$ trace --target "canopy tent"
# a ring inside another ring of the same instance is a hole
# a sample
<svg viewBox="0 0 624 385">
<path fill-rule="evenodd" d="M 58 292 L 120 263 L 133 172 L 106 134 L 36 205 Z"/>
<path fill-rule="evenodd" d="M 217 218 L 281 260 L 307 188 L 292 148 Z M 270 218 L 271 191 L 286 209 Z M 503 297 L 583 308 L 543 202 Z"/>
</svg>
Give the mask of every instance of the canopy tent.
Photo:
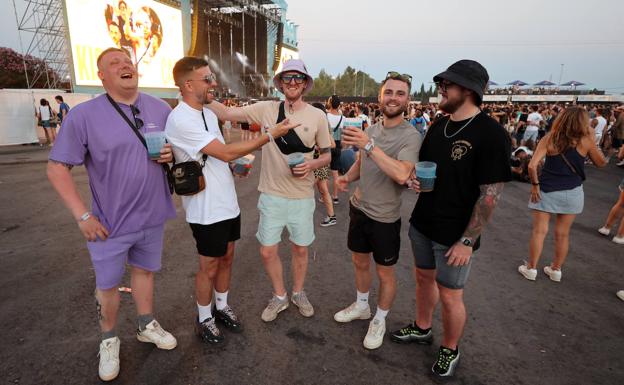
<svg viewBox="0 0 624 385">
<path fill-rule="evenodd" d="M 507 84 L 507 85 L 518 86 L 524 86 L 529 84 L 525 82 L 520 80 L 515 80 Z"/>
<path fill-rule="evenodd" d="M 578 81 L 573 80 L 562 84 L 560 85 L 564 86 L 574 87 L 584 85 L 586 84 Z"/>
<path fill-rule="evenodd" d="M 487 84 L 489 86 L 498 86 L 499 84 L 491 80 L 489 80 Z"/>
<path fill-rule="evenodd" d="M 536 86 L 553 86 L 557 84 L 550 81 L 544 80 L 534 84 Z"/>
</svg>

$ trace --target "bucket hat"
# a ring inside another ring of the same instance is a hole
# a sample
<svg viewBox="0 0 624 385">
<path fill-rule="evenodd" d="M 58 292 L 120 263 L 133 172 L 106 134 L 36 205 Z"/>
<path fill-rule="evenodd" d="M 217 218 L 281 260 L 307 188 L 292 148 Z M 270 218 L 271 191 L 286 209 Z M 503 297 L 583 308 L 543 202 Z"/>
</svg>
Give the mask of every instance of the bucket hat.
<svg viewBox="0 0 624 385">
<path fill-rule="evenodd" d="M 282 84 L 280 79 L 280 75 L 285 72 L 295 71 L 307 76 L 307 83 L 306 87 L 303 92 L 303 95 L 309 93 L 313 86 L 313 80 L 312 76 L 308 73 L 307 69 L 303 61 L 298 59 L 289 59 L 284 63 L 280 72 L 275 74 L 273 81 L 274 86 L 276 89 L 281 91 Z"/>
<path fill-rule="evenodd" d="M 447 68 L 447 70 L 433 77 L 434 82 L 438 83 L 444 79 L 459 85 L 476 93 L 479 99 L 477 104 L 481 104 L 484 92 L 487 87 L 489 76 L 487 71 L 479 62 L 472 60 L 465 59 L 456 62 Z"/>
</svg>

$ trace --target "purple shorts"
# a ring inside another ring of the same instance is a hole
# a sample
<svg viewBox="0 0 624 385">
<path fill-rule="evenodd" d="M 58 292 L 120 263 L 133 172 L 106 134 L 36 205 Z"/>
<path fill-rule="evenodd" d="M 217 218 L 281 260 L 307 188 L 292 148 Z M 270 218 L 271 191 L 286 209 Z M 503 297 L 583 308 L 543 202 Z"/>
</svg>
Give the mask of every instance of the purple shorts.
<svg viewBox="0 0 624 385">
<path fill-rule="evenodd" d="M 152 272 L 160 270 L 163 245 L 164 224 L 112 238 L 108 238 L 106 241 L 86 242 L 89 250 L 96 277 L 96 288 L 103 290 L 108 290 L 119 285 L 124 275 L 126 263 L 135 267 Z"/>
</svg>

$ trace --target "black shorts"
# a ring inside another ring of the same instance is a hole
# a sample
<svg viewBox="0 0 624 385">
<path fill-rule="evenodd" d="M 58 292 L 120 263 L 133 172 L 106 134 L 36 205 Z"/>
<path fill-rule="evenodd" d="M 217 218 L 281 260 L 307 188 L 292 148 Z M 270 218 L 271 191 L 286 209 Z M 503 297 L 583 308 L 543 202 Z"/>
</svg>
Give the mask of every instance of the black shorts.
<svg viewBox="0 0 624 385">
<path fill-rule="evenodd" d="M 622 140 L 614 137 L 612 141 L 612 148 L 617 149 L 619 149 L 622 145 Z"/>
<path fill-rule="evenodd" d="M 240 215 L 235 218 L 222 221 L 207 225 L 189 223 L 193 233 L 193 236 L 196 241 L 197 252 L 202 256 L 211 257 L 221 257 L 225 255 L 227 251 L 227 247 L 228 243 L 240 239 L 240 233 L 241 221 Z"/>
<path fill-rule="evenodd" d="M 385 223 L 374 220 L 370 218 L 358 209 L 350 205 L 350 221 L 348 233 L 348 247 L 352 252 L 363 253 L 373 253 L 373 258 L 378 265 L 391 266 L 397 263 L 399 257 L 400 245 L 401 218 L 392 223 Z"/>
<path fill-rule="evenodd" d="M 330 169 L 333 171 L 339 171 L 341 167 L 341 154 L 340 141 L 335 141 L 336 145 L 336 147 L 332 149 L 331 150 L 331 156 Z"/>
</svg>

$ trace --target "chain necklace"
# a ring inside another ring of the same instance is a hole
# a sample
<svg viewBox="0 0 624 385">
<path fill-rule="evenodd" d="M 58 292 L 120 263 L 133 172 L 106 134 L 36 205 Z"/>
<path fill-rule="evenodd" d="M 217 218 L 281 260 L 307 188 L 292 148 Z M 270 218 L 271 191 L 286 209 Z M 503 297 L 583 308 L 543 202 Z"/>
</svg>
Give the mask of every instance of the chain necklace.
<svg viewBox="0 0 624 385">
<path fill-rule="evenodd" d="M 475 117 L 479 115 L 482 112 L 480 111 L 476 114 L 465 124 L 457 131 L 453 134 L 449 136 L 447 133 L 447 129 L 449 121 L 451 120 L 450 116 L 445 125 L 444 130 L 444 136 L 447 138 L 451 138 L 455 136 L 460 132 L 473 121 Z"/>
</svg>

